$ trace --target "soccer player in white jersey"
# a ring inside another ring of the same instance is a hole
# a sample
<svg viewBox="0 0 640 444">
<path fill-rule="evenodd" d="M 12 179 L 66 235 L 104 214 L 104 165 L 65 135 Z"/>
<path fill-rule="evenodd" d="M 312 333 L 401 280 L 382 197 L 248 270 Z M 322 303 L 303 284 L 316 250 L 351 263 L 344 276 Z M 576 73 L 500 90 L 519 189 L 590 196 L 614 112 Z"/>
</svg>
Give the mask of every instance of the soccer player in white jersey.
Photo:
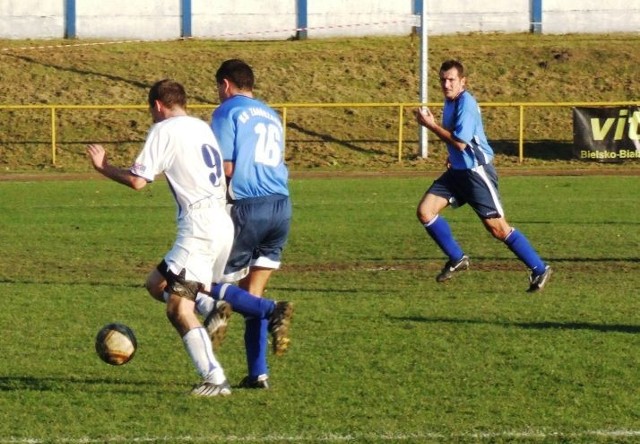
<svg viewBox="0 0 640 444">
<path fill-rule="evenodd" d="M 232 221 L 225 209 L 227 190 L 221 154 L 216 139 L 205 121 L 186 115 L 186 94 L 182 85 L 167 78 L 154 84 L 149 92 L 148 101 L 154 123 L 149 132 L 143 148 L 130 169 L 121 169 L 109 164 L 104 148 L 97 144 L 89 144 L 87 152 L 95 169 L 106 177 L 138 191 L 163 172 L 177 204 L 177 237 L 171 249 L 147 278 L 146 289 L 157 300 L 166 302 L 167 316 L 182 339 L 187 352 L 203 381 L 190 392 L 197 396 L 226 396 L 232 392 L 222 367 L 214 355 L 210 337 L 194 311 L 197 298 L 209 291 L 212 283 L 220 281 L 232 245 L 234 229 Z M 216 324 L 225 324 L 232 309 L 224 302 L 218 305 Z"/>
<path fill-rule="evenodd" d="M 262 296 L 272 272 L 280 267 L 282 252 L 288 238 L 292 210 L 288 187 L 288 170 L 284 162 L 284 141 L 282 123 L 279 115 L 266 104 L 253 96 L 254 75 L 251 67 L 242 60 L 233 59 L 222 62 L 216 73 L 217 89 L 221 104 L 212 115 L 211 126 L 223 152 L 224 171 L 229 183 L 229 197 L 232 204 L 231 213 L 235 227 L 234 245 L 225 272 L 228 281 L 239 281 L 239 286 L 253 295 Z M 238 292 L 228 291 L 223 299 L 245 316 L 245 340 L 248 374 L 240 384 L 244 388 L 268 389 L 267 336 L 269 330 L 274 337 L 272 346 L 276 356 L 284 353 L 290 343 L 287 333 L 294 306 L 286 301 L 279 302 L 274 317 L 277 323 L 254 317 L 249 313 L 238 310 L 241 304 L 234 298 Z"/>
</svg>

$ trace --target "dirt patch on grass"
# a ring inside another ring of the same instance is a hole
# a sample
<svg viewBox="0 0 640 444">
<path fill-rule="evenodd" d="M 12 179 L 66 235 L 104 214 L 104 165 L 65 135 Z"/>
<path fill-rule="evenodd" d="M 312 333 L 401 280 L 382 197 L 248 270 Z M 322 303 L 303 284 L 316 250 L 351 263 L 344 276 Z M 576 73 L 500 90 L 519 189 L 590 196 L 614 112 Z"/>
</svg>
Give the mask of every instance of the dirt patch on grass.
<svg viewBox="0 0 640 444">
<path fill-rule="evenodd" d="M 522 168 L 514 167 L 510 168 L 498 169 L 499 176 L 634 176 L 640 176 L 640 167 L 593 168 L 576 169 L 554 168 Z M 290 177 L 294 179 L 367 178 L 374 179 L 384 177 L 434 177 L 439 175 L 443 170 L 431 169 L 433 170 L 394 170 L 372 171 L 329 171 L 323 170 L 301 171 L 290 171 Z M 12 173 L 0 174 L 0 182 L 11 181 L 21 181 L 25 182 L 40 181 L 77 181 L 94 179 L 99 180 L 106 180 L 96 172 L 72 173 L 42 172 L 44 173 Z"/>
</svg>

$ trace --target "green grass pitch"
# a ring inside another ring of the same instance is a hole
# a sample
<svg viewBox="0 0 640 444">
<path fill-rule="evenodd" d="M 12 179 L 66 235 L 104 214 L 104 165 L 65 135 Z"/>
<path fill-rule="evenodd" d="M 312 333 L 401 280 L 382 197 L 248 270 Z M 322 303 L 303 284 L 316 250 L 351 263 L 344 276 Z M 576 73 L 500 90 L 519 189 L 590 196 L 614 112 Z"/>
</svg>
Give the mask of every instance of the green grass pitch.
<svg viewBox="0 0 640 444">
<path fill-rule="evenodd" d="M 165 318 L 163 305 L 152 300 L 143 289 L 144 278 L 173 242 L 175 207 L 162 180 L 138 193 L 104 180 L 24 182 L 0 182 L 0 229 L 2 234 L 0 336 L 0 443 L 205 442 L 368 442 L 631 442 L 640 439 L 640 299 L 640 200 L 637 177 L 593 176 L 585 177 L 502 177 L 501 188 L 508 220 L 525 233 L 556 272 L 542 294 L 527 295 L 527 271 L 502 244 L 490 238 L 469 207 L 444 213 L 472 262 L 471 270 L 442 286 L 433 279 L 445 260 L 415 218 L 415 205 L 434 177 L 293 179 L 294 220 L 282 270 L 274 274 L 267 296 L 296 302 L 291 350 L 282 358 L 270 357 L 272 391 L 236 390 L 226 399 L 194 399 L 186 394 L 198 380 L 179 338 Z M 118 321 L 134 328 L 140 345 L 134 360 L 119 368 L 100 362 L 93 349 L 94 335 L 103 324 Z M 218 355 L 233 385 L 245 375 L 241 317 L 233 316 L 226 342 Z"/>
</svg>

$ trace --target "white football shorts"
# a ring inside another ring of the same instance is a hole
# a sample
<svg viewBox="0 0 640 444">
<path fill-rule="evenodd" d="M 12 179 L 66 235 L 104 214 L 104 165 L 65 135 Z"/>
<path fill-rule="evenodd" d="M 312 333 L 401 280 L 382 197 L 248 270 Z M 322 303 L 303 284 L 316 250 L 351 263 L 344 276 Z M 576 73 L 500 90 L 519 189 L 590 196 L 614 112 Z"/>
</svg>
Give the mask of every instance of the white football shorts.
<svg viewBox="0 0 640 444">
<path fill-rule="evenodd" d="M 231 251 L 234 235 L 234 226 L 231 218 L 222 205 L 209 208 L 192 209 L 184 216 L 178 220 L 178 230 L 177 237 L 170 251 L 165 255 L 164 259 L 168 267 L 174 274 L 179 275 L 185 269 L 185 280 L 202 283 L 206 291 L 210 290 L 212 282 L 220 282 L 224 274 L 224 269 Z"/>
</svg>

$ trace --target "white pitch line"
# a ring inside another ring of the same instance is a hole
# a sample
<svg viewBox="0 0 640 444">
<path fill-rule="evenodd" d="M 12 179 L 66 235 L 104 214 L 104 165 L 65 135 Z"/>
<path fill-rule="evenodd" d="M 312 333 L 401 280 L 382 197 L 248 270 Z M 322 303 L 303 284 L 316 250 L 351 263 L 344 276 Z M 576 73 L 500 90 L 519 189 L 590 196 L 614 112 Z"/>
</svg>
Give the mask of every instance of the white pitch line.
<svg viewBox="0 0 640 444">
<path fill-rule="evenodd" d="M 159 443 L 163 442 L 180 443 L 219 442 L 225 443 L 282 442 L 312 442 L 337 443 L 358 440 L 402 441 L 426 439 L 444 440 L 467 439 L 485 440 L 504 439 L 573 439 L 594 437 L 605 438 L 627 438 L 640 437 L 640 430 L 614 429 L 616 430 L 588 430 L 573 432 L 535 431 L 537 430 L 494 432 L 477 432 L 448 434 L 433 432 L 398 434 L 350 434 L 346 435 L 330 434 L 319 436 L 300 435 L 296 436 L 273 435 L 259 436 L 224 436 L 220 435 L 202 436 L 177 436 L 135 437 L 116 436 L 108 438 L 91 438 L 87 437 L 79 438 L 30 438 L 0 437 L 0 444 L 43 444 L 51 442 L 69 444 L 120 443 Z"/>
</svg>

